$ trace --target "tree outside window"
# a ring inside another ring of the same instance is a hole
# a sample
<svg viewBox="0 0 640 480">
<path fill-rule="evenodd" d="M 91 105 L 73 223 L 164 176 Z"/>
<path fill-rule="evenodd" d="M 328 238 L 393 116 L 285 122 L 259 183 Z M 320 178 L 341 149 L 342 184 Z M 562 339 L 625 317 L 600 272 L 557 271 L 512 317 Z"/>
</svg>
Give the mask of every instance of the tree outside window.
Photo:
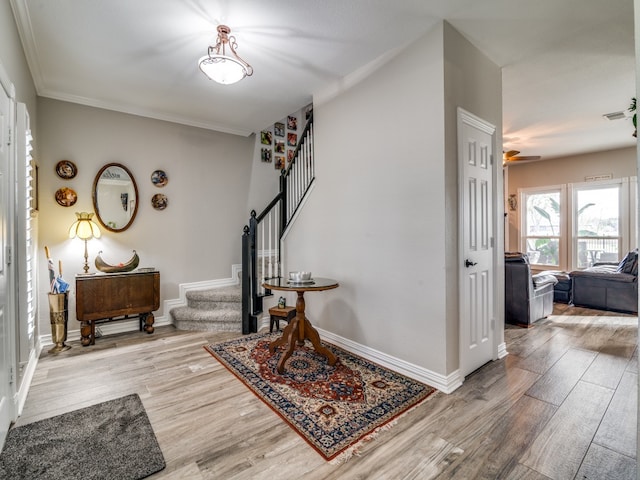
<svg viewBox="0 0 640 480">
<path fill-rule="evenodd" d="M 560 218 L 560 190 L 538 193 L 533 193 L 526 195 L 526 250 L 531 263 L 550 266 L 559 266 Z"/>
</svg>

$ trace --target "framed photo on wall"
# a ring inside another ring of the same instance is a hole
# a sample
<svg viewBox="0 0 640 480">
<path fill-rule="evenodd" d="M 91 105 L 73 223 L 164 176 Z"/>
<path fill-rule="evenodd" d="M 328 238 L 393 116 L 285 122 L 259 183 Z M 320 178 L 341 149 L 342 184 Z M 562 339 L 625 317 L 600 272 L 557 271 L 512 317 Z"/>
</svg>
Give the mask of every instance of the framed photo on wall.
<svg viewBox="0 0 640 480">
<path fill-rule="evenodd" d="M 262 162 L 264 162 L 268 163 L 272 162 L 272 152 L 270 148 L 262 148 L 261 151 L 261 158 Z"/>
<path fill-rule="evenodd" d="M 274 124 L 274 135 L 280 137 L 284 137 L 285 127 L 284 123 L 280 122 L 278 122 Z"/>
<path fill-rule="evenodd" d="M 272 138 L 273 136 L 271 131 L 266 130 L 261 132 L 261 143 L 267 145 L 271 145 L 272 143 Z"/>
</svg>

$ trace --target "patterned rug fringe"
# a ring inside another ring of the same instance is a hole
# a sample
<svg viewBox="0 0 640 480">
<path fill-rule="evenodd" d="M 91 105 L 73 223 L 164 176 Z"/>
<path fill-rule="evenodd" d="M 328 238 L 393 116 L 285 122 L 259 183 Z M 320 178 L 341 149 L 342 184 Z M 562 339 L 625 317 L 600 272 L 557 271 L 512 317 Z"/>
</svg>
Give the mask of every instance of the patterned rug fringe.
<svg viewBox="0 0 640 480">
<path fill-rule="evenodd" d="M 339 465 L 347 462 L 353 457 L 359 457 L 362 452 L 362 447 L 367 443 L 377 438 L 380 434 L 382 432 L 392 429 L 397 423 L 397 419 L 395 419 L 390 422 L 377 428 L 373 431 L 349 447 L 329 461 L 330 465 Z"/>
<path fill-rule="evenodd" d="M 374 440 L 378 437 L 380 433 L 390 430 L 397 425 L 399 418 L 421 406 L 427 399 L 432 398 L 434 392 L 427 397 L 426 397 L 400 414 L 395 418 L 389 422 L 375 429 L 375 430 L 359 440 L 332 459 L 327 462 L 333 465 L 339 465 L 348 461 L 353 457 L 360 457 L 363 446 L 370 441 Z"/>
</svg>

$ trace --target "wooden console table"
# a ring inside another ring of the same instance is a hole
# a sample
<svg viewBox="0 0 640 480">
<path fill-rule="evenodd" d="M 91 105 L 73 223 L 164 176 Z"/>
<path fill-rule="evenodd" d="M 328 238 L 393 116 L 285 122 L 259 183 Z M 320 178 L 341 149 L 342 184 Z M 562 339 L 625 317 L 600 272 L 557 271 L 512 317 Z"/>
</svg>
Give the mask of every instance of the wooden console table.
<svg viewBox="0 0 640 480">
<path fill-rule="evenodd" d="M 95 324 L 103 322 L 128 319 L 132 316 L 138 316 L 140 320 L 140 329 L 150 334 L 154 331 L 154 316 L 152 311 L 159 309 L 160 295 L 160 275 L 159 271 L 141 272 L 133 272 L 124 273 L 81 275 L 76 275 L 76 319 L 81 322 L 81 342 L 83 346 L 95 345 Z"/>
</svg>

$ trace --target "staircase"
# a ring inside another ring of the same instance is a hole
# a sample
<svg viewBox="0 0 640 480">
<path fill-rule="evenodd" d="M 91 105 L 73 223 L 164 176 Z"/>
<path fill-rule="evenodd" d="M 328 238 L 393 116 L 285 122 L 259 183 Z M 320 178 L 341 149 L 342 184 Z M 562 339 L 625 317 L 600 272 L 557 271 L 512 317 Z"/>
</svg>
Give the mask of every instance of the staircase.
<svg viewBox="0 0 640 480">
<path fill-rule="evenodd" d="M 311 113 L 295 150 L 293 159 L 286 169 L 282 170 L 280 178 L 280 192 L 259 215 L 252 210 L 248 226 L 244 226 L 244 233 L 242 237 L 242 268 L 240 285 L 215 288 L 204 290 L 194 290 L 186 292 L 187 306 L 175 307 L 169 311 L 176 329 L 184 330 L 241 332 L 245 334 L 257 332 L 257 318 L 262 312 L 262 299 L 272 293 L 262 287 L 264 279 L 282 276 L 280 245 L 282 236 L 294 217 L 314 180 L 313 137 L 313 114 Z"/>
<path fill-rule="evenodd" d="M 180 330 L 210 331 L 241 332 L 242 306 L 242 293 L 239 285 L 235 285 L 204 290 L 194 290 L 186 292 L 187 306 L 176 307 L 170 310 L 174 326 Z"/>
<path fill-rule="evenodd" d="M 281 259 L 281 240 L 287 228 L 291 223 L 315 179 L 315 166 L 313 150 L 313 113 L 311 113 L 295 151 L 293 160 L 280 174 L 280 191 L 260 214 L 252 210 L 248 226 L 244 227 L 242 239 L 242 271 L 241 275 L 242 295 L 242 334 L 257 332 L 257 320 L 263 309 L 263 298 L 272 295 L 270 291 L 263 288 L 262 284 L 266 278 L 281 277 L 283 269 Z"/>
</svg>

